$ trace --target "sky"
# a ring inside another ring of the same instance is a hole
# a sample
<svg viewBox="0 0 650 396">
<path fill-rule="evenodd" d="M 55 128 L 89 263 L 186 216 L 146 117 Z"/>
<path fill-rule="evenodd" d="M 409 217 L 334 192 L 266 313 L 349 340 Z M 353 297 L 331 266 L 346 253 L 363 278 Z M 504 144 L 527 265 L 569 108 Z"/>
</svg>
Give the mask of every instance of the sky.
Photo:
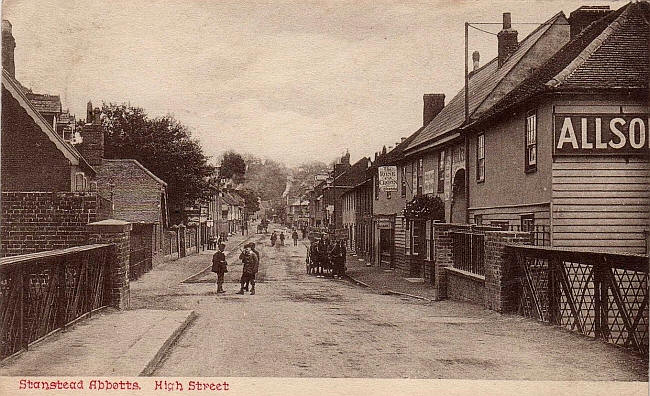
<svg viewBox="0 0 650 396">
<path fill-rule="evenodd" d="M 464 80 L 464 22 L 502 22 L 502 12 L 510 12 L 520 40 L 537 26 L 522 23 L 542 23 L 562 10 L 567 15 L 582 5 L 609 5 L 615 10 L 626 3 L 621 1 L 582 0 L 508 1 L 409 0 L 308 1 L 100 0 L 3 0 L 2 18 L 11 21 L 16 44 L 15 57 L 17 79 L 35 92 L 61 95 L 63 106 L 83 119 L 88 99 L 97 107 L 103 102 L 126 103 L 143 108 L 152 116 L 171 114 L 190 128 L 207 155 L 217 159 L 226 149 L 281 161 L 291 167 L 314 159 L 329 163 L 348 150 L 353 161 L 388 147 L 417 130 L 422 124 L 422 96 L 426 93 L 445 93 L 447 102 L 462 88 Z M 482 66 L 496 55 L 497 37 L 470 28 L 469 53 L 479 50 Z M 483 29 L 496 33 L 500 25 L 480 25 Z"/>
</svg>

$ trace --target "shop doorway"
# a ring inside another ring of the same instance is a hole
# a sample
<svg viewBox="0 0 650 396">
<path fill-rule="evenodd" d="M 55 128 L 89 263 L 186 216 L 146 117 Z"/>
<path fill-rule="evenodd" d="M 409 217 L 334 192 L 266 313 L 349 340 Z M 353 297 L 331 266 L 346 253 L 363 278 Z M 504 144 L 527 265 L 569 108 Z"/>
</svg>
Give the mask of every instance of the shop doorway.
<svg viewBox="0 0 650 396">
<path fill-rule="evenodd" d="M 459 169 L 456 173 L 453 180 L 452 193 L 451 218 L 451 223 L 466 223 L 467 204 L 465 194 L 465 169 Z"/>
<path fill-rule="evenodd" d="M 380 267 L 385 268 L 393 268 L 393 229 L 380 229 L 379 247 L 379 251 Z"/>
</svg>

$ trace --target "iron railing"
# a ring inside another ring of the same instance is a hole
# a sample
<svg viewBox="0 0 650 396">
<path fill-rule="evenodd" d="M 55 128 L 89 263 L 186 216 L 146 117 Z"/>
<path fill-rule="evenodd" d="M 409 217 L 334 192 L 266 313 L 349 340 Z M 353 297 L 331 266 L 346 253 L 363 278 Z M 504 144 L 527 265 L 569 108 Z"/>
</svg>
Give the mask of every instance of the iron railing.
<svg viewBox="0 0 650 396">
<path fill-rule="evenodd" d="M 551 246 L 550 235 L 550 226 L 548 225 L 536 224 L 538 225 L 531 225 L 523 227 L 519 224 L 511 224 L 506 228 L 511 231 L 522 232 L 530 232 L 532 235 L 532 244 L 536 246 Z"/>
<path fill-rule="evenodd" d="M 518 309 L 522 315 L 563 327 L 587 336 L 599 338 L 607 342 L 628 348 L 644 355 L 648 354 L 648 256 L 644 255 L 589 252 L 555 248 L 527 246 L 507 246 L 517 274 L 515 286 Z"/>
<path fill-rule="evenodd" d="M 451 232 L 452 242 L 453 264 L 453 268 L 459 269 L 465 271 L 478 275 L 485 276 L 484 261 L 484 247 L 485 235 L 481 232 L 468 232 Z"/>
<path fill-rule="evenodd" d="M 52 332 L 68 325 L 76 319 L 108 304 L 110 281 L 108 273 L 111 258 L 114 254 L 114 245 L 87 245 L 85 246 L 0 258 L 0 360 L 10 356 Z"/>
</svg>

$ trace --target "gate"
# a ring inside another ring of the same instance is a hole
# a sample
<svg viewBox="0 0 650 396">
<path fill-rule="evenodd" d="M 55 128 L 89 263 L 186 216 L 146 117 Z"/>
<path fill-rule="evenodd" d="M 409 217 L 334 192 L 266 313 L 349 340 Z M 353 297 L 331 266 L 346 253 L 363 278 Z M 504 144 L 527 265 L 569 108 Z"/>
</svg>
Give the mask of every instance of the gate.
<svg viewBox="0 0 650 396">
<path fill-rule="evenodd" d="M 485 276 L 484 261 L 484 247 L 485 235 L 479 231 L 468 231 L 454 232 L 450 233 L 452 238 L 453 268 L 459 269 L 473 274 Z"/>
<path fill-rule="evenodd" d="M 130 235 L 130 247 L 129 280 L 136 280 L 143 274 L 152 269 L 152 249 L 153 225 L 147 224 L 140 224 L 136 223 L 132 225 L 132 229 Z"/>
</svg>

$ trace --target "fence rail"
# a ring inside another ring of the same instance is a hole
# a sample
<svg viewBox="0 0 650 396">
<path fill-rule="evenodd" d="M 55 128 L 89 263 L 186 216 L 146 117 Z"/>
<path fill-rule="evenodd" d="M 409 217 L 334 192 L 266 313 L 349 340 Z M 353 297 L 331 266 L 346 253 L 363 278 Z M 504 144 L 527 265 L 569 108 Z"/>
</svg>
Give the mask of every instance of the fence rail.
<svg viewBox="0 0 650 396">
<path fill-rule="evenodd" d="M 590 252 L 544 247 L 522 246 L 508 246 L 509 252 L 517 272 L 517 289 L 519 312 L 525 316 L 556 325 L 633 350 L 644 355 L 648 354 L 648 257 L 643 255 Z"/>
<path fill-rule="evenodd" d="M 0 360 L 10 356 L 57 329 L 62 328 L 81 316 L 107 305 L 110 279 L 107 273 L 113 245 L 90 245 L 58 250 L 1 258 L 0 263 Z"/>
<path fill-rule="evenodd" d="M 484 247 L 485 235 L 481 232 L 451 232 L 452 241 L 453 261 L 453 268 L 459 269 L 465 271 L 478 275 L 485 276 L 484 259 Z"/>
</svg>

